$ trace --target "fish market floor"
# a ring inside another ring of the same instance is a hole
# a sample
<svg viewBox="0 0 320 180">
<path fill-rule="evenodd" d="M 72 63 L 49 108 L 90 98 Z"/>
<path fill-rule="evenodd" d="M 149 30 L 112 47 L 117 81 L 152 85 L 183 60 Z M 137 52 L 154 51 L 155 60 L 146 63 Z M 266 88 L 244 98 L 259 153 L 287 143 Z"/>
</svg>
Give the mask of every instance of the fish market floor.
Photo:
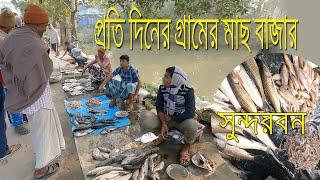
<svg viewBox="0 0 320 180">
<path fill-rule="evenodd" d="M 59 172 L 48 179 L 64 180 L 65 179 L 71 180 L 92 179 L 89 177 L 84 176 L 88 171 L 92 170 L 99 161 L 93 160 L 91 155 L 94 148 L 101 146 L 110 148 L 125 149 L 137 149 L 137 152 L 147 145 L 145 145 L 134 142 L 134 139 L 142 135 L 139 124 L 136 120 L 132 120 L 132 125 L 114 131 L 106 135 L 99 135 L 95 136 L 89 135 L 82 137 L 74 137 L 71 132 L 71 127 L 64 108 L 63 101 L 65 96 L 60 83 L 50 85 L 54 94 L 54 102 L 60 118 L 66 142 L 67 148 L 62 154 L 59 160 L 61 168 Z M 9 180 L 33 179 L 33 173 L 35 161 L 35 155 L 32 146 L 30 135 L 20 136 L 15 133 L 11 125 L 8 123 L 7 135 L 9 144 L 21 143 L 23 148 L 5 161 L 0 162 L 0 180 Z M 201 142 L 196 144 L 192 149 L 192 153 L 196 153 L 198 151 L 202 152 L 208 157 L 221 165 L 217 168 L 214 174 L 206 176 L 209 173 L 192 165 L 187 168 L 192 175 L 190 179 L 212 179 L 223 180 L 238 179 L 219 156 L 216 148 L 212 143 L 212 134 L 208 127 L 202 138 Z M 174 144 L 171 142 L 164 142 L 160 147 L 160 151 L 159 153 L 165 162 L 165 168 L 170 164 L 179 162 L 179 153 L 181 146 L 180 144 Z M 161 171 L 161 179 L 169 179 L 164 170 Z"/>
</svg>

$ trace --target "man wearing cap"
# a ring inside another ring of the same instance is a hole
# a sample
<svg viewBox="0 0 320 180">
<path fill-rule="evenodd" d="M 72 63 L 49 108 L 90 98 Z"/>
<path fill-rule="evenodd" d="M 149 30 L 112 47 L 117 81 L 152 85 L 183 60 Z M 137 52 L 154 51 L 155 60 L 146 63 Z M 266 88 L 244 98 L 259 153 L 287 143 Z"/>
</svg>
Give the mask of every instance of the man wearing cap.
<svg viewBox="0 0 320 180">
<path fill-rule="evenodd" d="M 0 66 L 3 72 L 4 81 L 8 90 L 8 94 L 5 101 L 5 107 L 8 112 L 22 112 L 28 116 L 30 127 L 30 132 L 35 152 L 36 158 L 35 171 L 34 175 L 36 179 L 40 179 L 48 177 L 58 171 L 59 167 L 59 163 L 52 163 L 57 157 L 61 155 L 61 149 L 65 149 L 65 143 L 59 118 L 54 106 L 52 98 L 52 93 L 49 84 L 49 78 L 53 70 L 53 64 L 48 55 L 48 48 L 41 38 L 46 30 L 49 20 L 47 11 L 39 5 L 29 4 L 26 8 L 24 14 L 24 19 L 25 25 L 12 30 L 0 46 Z"/>
<path fill-rule="evenodd" d="M 5 97 L 4 88 L 4 84 L 2 76 L 0 70 L 0 158 L 3 158 L 17 151 L 21 148 L 21 144 L 16 144 L 9 147 L 7 143 L 6 130 L 5 114 L 4 105 Z M 7 9 L 3 9 L 0 14 L 0 47 L 8 33 L 13 29 L 16 24 L 15 17 L 14 15 L 11 11 Z"/>
</svg>

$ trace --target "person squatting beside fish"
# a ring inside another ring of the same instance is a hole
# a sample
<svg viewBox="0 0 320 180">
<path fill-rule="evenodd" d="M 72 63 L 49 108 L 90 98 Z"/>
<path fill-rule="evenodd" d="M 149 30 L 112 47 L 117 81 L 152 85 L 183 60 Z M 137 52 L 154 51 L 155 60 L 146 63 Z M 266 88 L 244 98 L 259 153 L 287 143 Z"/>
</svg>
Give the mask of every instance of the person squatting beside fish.
<svg viewBox="0 0 320 180">
<path fill-rule="evenodd" d="M 160 85 L 158 92 L 157 97 L 156 105 L 157 115 L 152 112 L 148 111 L 142 112 L 140 115 L 142 120 L 141 127 L 145 130 L 149 129 L 152 131 L 161 128 L 161 135 L 153 143 L 154 145 L 158 145 L 162 143 L 167 138 L 168 134 L 168 130 L 172 128 L 176 128 L 184 134 L 185 140 L 185 144 L 182 149 L 180 153 L 180 164 L 186 166 L 190 164 L 190 154 L 189 149 L 202 134 L 205 126 L 199 123 L 195 118 L 195 100 L 194 89 L 188 85 L 188 79 L 186 73 L 180 68 L 176 66 L 171 67 L 167 68 L 163 78 L 163 85 Z"/>
<path fill-rule="evenodd" d="M 95 60 L 92 61 L 85 65 L 83 69 L 83 73 L 84 73 L 86 69 L 97 63 L 99 66 L 99 74 L 103 77 L 99 77 L 102 81 L 99 87 L 99 91 L 101 92 L 104 90 L 105 86 L 110 80 L 112 77 L 112 69 L 109 55 L 104 48 L 99 48 L 98 51 L 98 55 L 95 56 Z"/>
<path fill-rule="evenodd" d="M 116 105 L 116 100 L 128 100 L 128 106 L 127 110 L 132 111 L 134 107 L 133 106 L 134 101 L 138 100 L 138 95 L 141 85 L 140 77 L 138 69 L 129 63 L 129 56 L 127 55 L 123 55 L 121 56 L 120 57 L 120 67 L 117 68 L 113 73 L 113 77 L 111 81 L 106 85 L 106 91 L 105 91 L 108 96 L 111 96 L 112 101 L 111 99 L 110 105 L 111 107 Z M 122 79 L 114 79 L 118 76 Z"/>
</svg>

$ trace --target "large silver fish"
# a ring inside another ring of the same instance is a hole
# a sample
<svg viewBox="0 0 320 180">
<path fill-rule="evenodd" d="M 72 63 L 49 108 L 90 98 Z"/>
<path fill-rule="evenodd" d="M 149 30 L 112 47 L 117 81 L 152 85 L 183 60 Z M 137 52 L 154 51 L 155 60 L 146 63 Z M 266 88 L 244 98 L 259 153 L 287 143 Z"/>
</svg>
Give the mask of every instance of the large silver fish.
<svg viewBox="0 0 320 180">
<path fill-rule="evenodd" d="M 226 140 L 226 135 L 228 134 L 222 133 L 215 133 L 214 135 L 221 140 L 226 142 L 230 145 L 235 146 L 242 149 L 251 149 L 260 150 L 266 152 L 268 151 L 268 148 L 262 144 L 258 142 L 251 140 L 250 140 L 243 136 L 239 135 L 237 135 L 237 137 L 239 140 L 238 144 L 235 140 Z"/>
<path fill-rule="evenodd" d="M 242 63 L 242 64 L 245 69 L 246 70 L 248 74 L 255 83 L 260 93 L 262 100 L 266 103 L 267 100 L 266 99 L 265 93 L 264 91 L 262 82 L 260 74 L 259 69 L 255 61 L 256 60 L 252 58 Z"/>
<path fill-rule="evenodd" d="M 259 70 L 261 77 L 261 81 L 262 79 L 263 86 L 267 100 L 271 103 L 276 112 L 281 112 L 280 102 L 277 96 L 277 91 L 274 83 L 272 79 L 272 75 L 268 67 L 264 62 L 263 60 L 258 60 L 256 61 L 259 68 Z"/>
<path fill-rule="evenodd" d="M 237 77 L 233 76 L 235 75 L 228 74 L 227 78 L 231 88 L 236 96 L 238 101 L 243 109 L 247 112 L 257 112 L 257 109 L 249 94 L 248 93 L 242 86 L 239 82 L 237 78 Z"/>
<path fill-rule="evenodd" d="M 148 169 L 148 158 L 146 158 L 143 165 L 141 166 L 139 174 L 137 179 L 139 180 L 143 180 L 145 177 L 146 175 L 147 177 Z"/>
<path fill-rule="evenodd" d="M 218 99 L 224 102 L 229 102 L 230 101 L 228 97 L 220 90 L 218 89 L 214 95 L 214 98 Z"/>
<path fill-rule="evenodd" d="M 280 73 L 282 85 L 286 87 L 287 85 L 288 87 L 289 75 L 288 70 L 286 66 L 287 65 L 282 65 Z"/>
<path fill-rule="evenodd" d="M 239 65 L 238 68 L 235 69 L 238 74 L 238 76 L 240 80 L 239 82 L 248 93 L 255 104 L 261 109 L 265 109 L 263 99 L 262 101 L 261 95 L 254 82 L 247 73 L 242 65 Z"/>
<path fill-rule="evenodd" d="M 223 93 L 227 96 L 230 101 L 234 106 L 236 111 L 239 112 L 241 110 L 241 106 L 238 101 L 233 91 L 232 90 L 228 81 L 226 77 L 222 82 L 220 88 Z"/>
<path fill-rule="evenodd" d="M 249 160 L 254 161 L 255 159 L 255 157 L 253 156 L 245 150 L 239 148 L 235 146 L 232 146 L 228 144 L 224 141 L 220 139 L 215 138 L 215 141 L 217 146 L 219 150 L 226 154 L 238 159 Z"/>
</svg>

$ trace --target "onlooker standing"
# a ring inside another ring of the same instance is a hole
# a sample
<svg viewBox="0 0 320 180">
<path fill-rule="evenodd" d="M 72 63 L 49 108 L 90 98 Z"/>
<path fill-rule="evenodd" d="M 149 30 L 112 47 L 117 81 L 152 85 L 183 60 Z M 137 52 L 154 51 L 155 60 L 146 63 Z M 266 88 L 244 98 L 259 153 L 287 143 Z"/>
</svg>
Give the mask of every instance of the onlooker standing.
<svg viewBox="0 0 320 180">
<path fill-rule="evenodd" d="M 4 158 L 4 157 L 17 151 L 21 148 L 21 144 L 18 144 L 8 147 L 6 133 L 6 128 L 5 115 L 4 104 L 5 96 L 3 79 L 0 70 L 0 158 Z M 15 16 L 14 15 L 11 11 L 7 9 L 2 9 L 0 15 L 0 47 L 8 33 L 13 29 L 16 24 Z"/>
<path fill-rule="evenodd" d="M 24 19 L 25 25 L 15 29 L 9 34 L 0 46 L 0 65 L 3 72 L 4 81 L 8 89 L 8 94 L 5 103 L 6 110 L 10 112 L 21 112 L 27 115 L 30 126 L 30 132 L 35 152 L 36 160 L 34 177 L 37 179 L 44 179 L 50 176 L 59 170 L 59 163 L 52 163 L 55 159 L 61 155 L 61 149 L 65 149 L 65 142 L 58 114 L 54 106 L 52 94 L 49 83 L 49 79 L 53 70 L 53 63 L 48 54 L 45 42 L 41 39 L 48 25 L 49 19 L 47 11 L 39 5 L 29 4 L 26 8 L 24 14 Z"/>
<path fill-rule="evenodd" d="M 50 40 L 51 48 L 56 54 L 56 56 L 59 56 L 59 49 L 58 51 L 59 43 L 60 43 L 59 40 L 59 36 L 57 31 L 53 26 L 52 24 L 49 24 L 50 34 Z"/>
</svg>

